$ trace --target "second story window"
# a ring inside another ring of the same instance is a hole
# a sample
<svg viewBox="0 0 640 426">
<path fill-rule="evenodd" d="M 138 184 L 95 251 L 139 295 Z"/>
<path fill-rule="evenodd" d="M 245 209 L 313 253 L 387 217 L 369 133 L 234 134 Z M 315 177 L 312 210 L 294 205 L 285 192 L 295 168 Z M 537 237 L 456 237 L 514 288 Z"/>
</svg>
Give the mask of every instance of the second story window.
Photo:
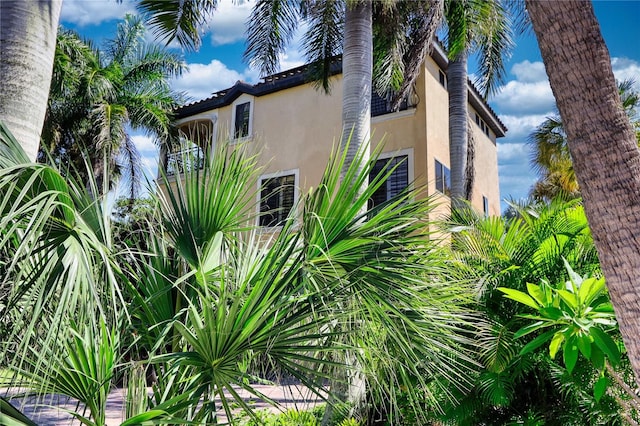
<svg viewBox="0 0 640 426">
<path fill-rule="evenodd" d="M 375 192 L 370 200 L 370 208 L 375 207 L 391 199 L 401 193 L 409 184 L 409 160 L 407 155 L 403 155 L 390 158 L 378 159 L 370 174 L 370 181 L 374 179 L 378 174 L 387 172 L 390 169 L 395 168 L 385 181 Z"/>
<path fill-rule="evenodd" d="M 263 227 L 272 227 L 281 225 L 287 217 L 293 207 L 295 200 L 295 174 L 294 174 L 261 179 L 259 225 Z"/>
<path fill-rule="evenodd" d="M 435 160 L 436 190 L 440 192 L 445 195 L 450 196 L 450 169 L 445 166 L 437 160 Z"/>
<path fill-rule="evenodd" d="M 249 101 L 244 103 L 238 104 L 235 107 L 234 135 L 234 139 L 239 139 L 248 137 L 250 132 L 250 115 L 251 105 Z"/>
<path fill-rule="evenodd" d="M 439 81 L 442 86 L 446 89 L 447 89 L 447 82 L 446 75 L 443 71 L 439 69 L 438 71 L 439 77 Z"/>
<path fill-rule="evenodd" d="M 488 217 L 489 215 L 489 201 L 487 197 L 485 196 L 483 196 L 483 212 L 485 217 Z"/>
</svg>

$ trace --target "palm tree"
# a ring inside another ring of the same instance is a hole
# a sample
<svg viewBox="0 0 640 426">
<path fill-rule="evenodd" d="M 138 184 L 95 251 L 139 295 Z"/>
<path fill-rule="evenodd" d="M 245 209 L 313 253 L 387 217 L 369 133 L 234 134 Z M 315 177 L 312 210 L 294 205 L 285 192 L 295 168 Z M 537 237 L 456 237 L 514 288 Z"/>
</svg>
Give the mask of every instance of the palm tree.
<svg viewBox="0 0 640 426">
<path fill-rule="evenodd" d="M 106 197 L 93 197 L 84 182 L 66 181 L 54 167 L 29 163 L 17 142 L 3 128 L 0 161 L 0 245 L 2 282 L 12 283 L 0 320 L 15 323 L 0 354 L 28 388 L 74 396 L 88 407 L 87 414 L 75 413 L 86 424 L 101 424 L 108 387 L 119 380 L 119 364 L 127 375 L 153 365 L 157 375 L 153 396 L 129 408 L 130 424 L 160 418 L 180 424 L 194 420 L 214 425 L 221 410 L 232 416 L 232 402 L 251 410 L 235 391 L 237 385 L 259 398 L 265 398 L 250 383 L 262 374 L 256 364 L 268 362 L 322 396 L 327 390 L 324 386 L 346 351 L 352 352 L 342 337 L 359 342 L 358 358 L 375 401 L 390 401 L 379 405 L 391 420 L 397 417 L 396 390 L 405 387 L 414 402 L 452 389 L 429 383 L 440 377 L 454 378 L 458 387 L 468 384 L 470 333 L 478 319 L 468 308 L 467 290 L 447 277 L 435 243 L 423 234 L 431 202 L 414 196 L 420 189 L 408 190 L 363 216 L 363 206 L 392 171 L 383 171 L 367 185 L 379 148 L 368 162 L 361 156 L 346 170 L 345 185 L 340 176 L 345 160 L 345 154 L 333 156 L 318 187 L 307 194 L 283 225 L 283 231 L 266 242 L 245 220 L 255 201 L 257 170 L 255 158 L 220 144 L 214 153 L 207 153 L 203 169 L 191 170 L 164 196 L 156 193 L 154 220 L 141 228 L 143 245 L 128 247 L 113 238 L 109 215 L 104 212 Z M 361 325 L 356 329 L 345 326 L 353 322 Z M 424 415 L 416 403 L 416 415 Z"/>
<path fill-rule="evenodd" d="M 6 122 L 26 149 L 29 159 L 34 160 L 37 155 L 50 86 L 56 42 L 56 34 L 62 2 L 58 0 L 43 0 L 24 2 L 16 0 L 0 1 L 0 24 L 2 31 L 0 38 L 0 49 L 3 53 L 3 59 L 0 63 L 0 74 L 13 77 L 0 80 L 0 121 Z M 163 0 L 139 0 L 138 7 L 156 34 L 168 42 L 175 39 L 187 48 L 195 48 L 199 45 L 200 37 L 198 30 L 210 12 L 214 11 L 218 1 L 212 0 L 167 1 Z"/>
<path fill-rule="evenodd" d="M 89 152 L 91 165 L 98 180 L 103 181 L 105 157 L 110 164 L 109 169 L 119 175 L 121 166 L 126 166 L 130 180 L 129 191 L 134 199 L 140 172 L 139 156 L 127 132 L 127 127 L 144 130 L 155 137 L 158 144 L 168 144 L 176 136 L 172 124 L 172 111 L 180 102 L 181 96 L 169 88 L 169 78 L 179 75 L 185 66 L 179 57 L 158 46 L 144 42 L 145 28 L 140 19 L 128 15 L 123 22 L 119 24 L 115 38 L 107 42 L 104 51 L 93 49 L 90 44 L 82 41 L 76 33 L 61 30 L 54 63 L 54 75 L 43 133 L 43 146 L 48 152 L 39 156 L 52 155 L 58 164 L 69 165 L 79 171 L 85 170 L 82 152 Z M 104 184 L 109 183 L 109 176 Z"/>
<path fill-rule="evenodd" d="M 610 58 L 591 4 L 579 1 L 543 2 L 527 0 L 526 4 L 538 41 L 545 66 L 567 136 L 567 141 L 582 194 L 586 212 L 622 334 L 637 381 L 640 384 L 640 343 L 637 338 L 640 328 L 639 290 L 637 284 L 640 280 L 640 240 L 636 232 L 640 225 L 640 151 L 637 145 L 636 133 L 623 109 L 610 62 Z"/>
<path fill-rule="evenodd" d="M 542 200 L 550 200 L 557 197 L 578 198 L 580 194 L 562 122 L 557 113 L 555 116 L 549 117 L 534 130 L 528 141 L 532 148 L 531 164 L 538 173 L 540 177 L 531 190 L 531 197 Z M 640 97 L 633 89 L 633 80 L 626 80 L 619 83 L 618 86 L 623 106 L 634 127 L 638 129 L 636 133 L 638 142 L 640 146 L 640 121 L 636 119 L 636 109 L 640 104 Z"/>
<path fill-rule="evenodd" d="M 22 143 L 31 160 L 36 159 L 42 126 L 44 121 L 56 42 L 56 32 L 62 3 L 58 1 L 39 1 L 35 2 L 3 1 L 0 5 L 0 26 L 2 30 L 0 37 L 0 49 L 4 58 L 0 63 L 0 73 L 3 77 L 0 82 L 0 121 L 4 122 Z"/>
<path fill-rule="evenodd" d="M 390 98 L 396 109 L 415 81 L 440 19 L 442 4 L 439 0 L 373 2 L 369 0 L 343 0 L 303 1 L 298 4 L 281 0 L 260 0 L 256 4 L 249 19 L 247 34 L 248 43 L 245 58 L 252 64 L 257 65 L 262 73 L 272 73 L 276 70 L 279 57 L 294 34 L 300 21 L 308 23 L 309 29 L 303 37 L 303 47 L 311 69 L 311 75 L 328 94 L 330 90 L 331 64 L 337 54 L 342 53 L 343 89 L 343 132 L 341 140 L 344 148 L 349 150 L 347 165 L 351 163 L 357 152 L 369 150 L 370 115 L 370 98 L 361 94 L 372 92 L 372 77 L 376 84 L 376 90 Z M 374 31 L 386 42 L 376 44 L 381 48 L 374 51 Z"/>
<path fill-rule="evenodd" d="M 497 83 L 503 79 L 505 74 L 503 61 L 513 47 L 511 23 L 505 4 L 502 0 L 481 1 L 470 0 L 456 1 L 445 2 L 445 23 L 447 30 L 447 44 L 449 60 L 447 71 L 447 86 L 449 94 L 449 134 L 451 177 L 451 196 L 454 208 L 465 205 L 460 200 L 470 200 L 473 183 L 469 169 L 473 170 L 473 165 L 468 163 L 470 138 L 469 129 L 467 64 L 469 55 L 475 52 L 479 53 L 479 85 L 485 98 L 495 89 Z"/>
</svg>

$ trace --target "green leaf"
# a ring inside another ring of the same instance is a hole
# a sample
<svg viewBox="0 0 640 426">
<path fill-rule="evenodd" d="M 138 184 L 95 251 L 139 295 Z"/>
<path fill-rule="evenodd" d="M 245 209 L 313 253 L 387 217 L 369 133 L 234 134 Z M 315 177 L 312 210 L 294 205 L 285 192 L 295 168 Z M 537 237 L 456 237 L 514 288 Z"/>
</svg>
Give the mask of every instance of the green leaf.
<svg viewBox="0 0 640 426">
<path fill-rule="evenodd" d="M 570 374 L 572 372 L 577 362 L 578 356 L 578 348 L 575 342 L 575 337 L 571 336 L 567 341 L 564 346 L 563 357 L 565 366 Z"/>
<path fill-rule="evenodd" d="M 590 359 L 594 367 L 599 370 L 603 370 L 604 368 L 604 360 L 605 362 L 604 353 L 597 347 L 599 346 L 592 346 L 592 352 L 591 357 Z"/>
<path fill-rule="evenodd" d="M 8 426 L 37 426 L 37 424 L 29 419 L 22 413 L 11 405 L 8 401 L 1 397 L 0 398 L 0 424 Z"/>
<path fill-rule="evenodd" d="M 550 344 L 549 349 L 550 357 L 555 360 L 555 357 L 564 340 L 564 334 L 561 332 L 556 332 L 553 337 Z"/>
<path fill-rule="evenodd" d="M 577 344 L 580 351 L 586 359 L 591 359 L 591 346 L 592 342 L 591 338 L 587 335 L 583 333 L 579 333 L 577 336 Z"/>
<path fill-rule="evenodd" d="M 541 286 L 536 285 L 531 283 L 527 283 L 527 290 L 530 295 L 534 298 L 536 302 L 543 306 L 548 304 L 548 301 L 545 293 Z"/>
<path fill-rule="evenodd" d="M 590 335 L 594 338 L 595 343 L 609 359 L 611 363 L 615 365 L 619 363 L 621 355 L 618 347 L 611 337 L 604 332 L 600 329 L 596 327 L 591 327 L 589 331 Z"/>
<path fill-rule="evenodd" d="M 532 297 L 525 293 L 511 288 L 499 287 L 498 290 L 505 293 L 506 297 L 533 308 L 534 309 L 538 310 L 540 307 L 535 301 Z"/>
<path fill-rule="evenodd" d="M 594 397 L 597 402 L 599 402 L 599 401 L 604 394 L 606 390 L 608 385 L 608 381 L 606 377 L 607 376 L 602 375 L 595 384 L 594 387 Z"/>
<path fill-rule="evenodd" d="M 585 295 L 582 295 L 582 286 L 581 288 L 580 295 L 581 299 L 586 306 L 591 306 L 593 301 L 599 299 L 606 288 L 605 285 L 605 279 L 603 278 L 598 279 L 594 278 L 591 278 L 587 281 L 591 281 L 591 286 L 590 284 L 588 294 L 585 289 Z M 608 301 L 609 299 L 605 293 L 604 299 Z M 593 305 L 596 307 L 599 303 Z"/>
<path fill-rule="evenodd" d="M 139 414 L 128 419 L 119 426 L 132 426 L 139 425 L 145 422 L 156 419 L 160 418 L 169 414 L 165 411 L 161 410 L 151 410 L 144 413 Z"/>
<path fill-rule="evenodd" d="M 540 309 L 540 314 L 545 317 L 552 320 L 557 321 L 561 319 L 564 315 L 563 311 L 556 307 L 545 307 Z"/>
<path fill-rule="evenodd" d="M 570 308 L 574 311 L 576 311 L 578 307 L 578 302 L 577 298 L 575 294 L 566 290 L 557 290 L 557 292 L 560 297 L 568 306 Z"/>
<path fill-rule="evenodd" d="M 542 345 L 548 340 L 556 333 L 553 329 L 542 334 L 534 339 L 522 348 L 519 355 L 524 355 L 533 351 Z"/>
<path fill-rule="evenodd" d="M 514 334 L 514 338 L 519 338 L 537 330 L 541 328 L 547 327 L 551 325 L 553 325 L 549 323 L 544 321 L 538 321 L 534 323 L 521 328 Z"/>
<path fill-rule="evenodd" d="M 580 286 L 582 282 L 582 278 L 580 275 L 573 271 L 573 270 L 568 262 L 564 257 L 563 260 L 566 269 L 570 278 L 571 282 L 575 285 L 579 287 Z"/>
</svg>

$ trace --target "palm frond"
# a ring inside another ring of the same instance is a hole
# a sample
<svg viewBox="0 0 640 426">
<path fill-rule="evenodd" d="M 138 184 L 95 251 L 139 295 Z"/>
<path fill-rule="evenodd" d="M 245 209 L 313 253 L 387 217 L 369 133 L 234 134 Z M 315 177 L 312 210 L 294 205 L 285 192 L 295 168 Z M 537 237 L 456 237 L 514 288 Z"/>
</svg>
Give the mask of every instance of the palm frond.
<svg viewBox="0 0 640 426">
<path fill-rule="evenodd" d="M 479 1 L 473 9 L 478 15 L 471 17 L 475 22 L 473 27 L 477 33 L 473 38 L 475 46 L 474 50 L 479 52 L 479 77 L 476 82 L 485 99 L 496 91 L 498 85 L 503 82 L 506 77 L 505 61 L 510 55 L 514 45 L 510 15 L 502 1 L 494 0 L 490 1 Z"/>
<path fill-rule="evenodd" d="M 140 45 L 143 40 L 145 29 L 141 18 L 133 15 L 127 15 L 122 22 L 118 24 L 115 38 L 109 41 L 107 51 L 110 61 L 127 65 L 138 50 Z"/>
<path fill-rule="evenodd" d="M 284 53 L 287 46 L 294 35 L 297 28 L 299 16 L 295 3 L 287 0 L 258 0 L 255 5 L 248 20 L 247 39 L 247 46 L 243 56 L 252 66 L 257 66 L 262 76 L 277 72 L 280 55 Z"/>
<path fill-rule="evenodd" d="M 421 69 L 423 62 L 430 50 L 437 30 L 440 25 L 444 15 L 444 1 L 438 0 L 422 0 L 408 3 L 411 10 L 408 17 L 405 21 L 406 46 L 404 50 L 402 59 L 404 72 L 404 77 L 399 88 L 393 92 L 391 103 L 392 110 L 396 110 L 399 106 L 401 102 L 409 96 Z"/>
<path fill-rule="evenodd" d="M 305 21 L 308 27 L 303 39 L 302 47 L 309 67 L 309 78 L 327 93 L 330 93 L 330 78 L 332 74 L 332 63 L 335 58 L 342 50 L 343 30 L 345 5 L 344 0 L 329 0 L 313 2 L 307 7 Z"/>
<path fill-rule="evenodd" d="M 255 218 L 252 207 L 256 204 L 257 178 L 260 169 L 256 166 L 256 157 L 247 155 L 241 147 L 229 148 L 228 144 L 218 143 L 214 152 L 207 150 L 204 154 L 204 167 L 183 172 L 183 179 L 172 182 L 164 175 L 162 180 L 166 188 L 176 188 L 160 196 L 160 202 L 163 207 L 165 226 L 178 254 L 192 266 L 199 264 L 209 242 L 217 232 L 223 232 L 226 239 L 233 239 L 233 233 L 246 229 Z"/>
<path fill-rule="evenodd" d="M 201 44 L 199 30 L 207 18 L 217 7 L 217 0 L 141 0 L 138 4 L 138 9 L 145 17 L 146 21 L 158 39 L 164 41 L 168 46 L 174 39 L 185 49 L 197 50 Z"/>
</svg>

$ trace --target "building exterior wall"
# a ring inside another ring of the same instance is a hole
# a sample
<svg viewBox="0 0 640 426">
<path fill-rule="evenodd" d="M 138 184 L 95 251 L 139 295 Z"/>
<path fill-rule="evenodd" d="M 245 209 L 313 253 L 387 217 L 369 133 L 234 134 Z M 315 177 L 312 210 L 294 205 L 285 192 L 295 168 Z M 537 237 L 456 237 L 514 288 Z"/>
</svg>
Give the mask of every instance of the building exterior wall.
<svg viewBox="0 0 640 426">
<path fill-rule="evenodd" d="M 319 181 L 333 147 L 338 145 L 341 134 L 342 84 L 341 73 L 332 78 L 332 89 L 330 97 L 308 83 L 258 96 L 243 93 L 230 104 L 183 118 L 183 126 L 197 118 L 207 118 L 213 120 L 217 141 L 233 136 L 235 105 L 251 101 L 251 133 L 249 137 L 241 140 L 259 155 L 259 163 L 264 167 L 263 176 L 273 176 L 282 171 L 295 172 L 298 177 L 299 192 L 305 192 Z M 415 107 L 395 113 L 372 117 L 372 146 L 383 140 L 385 157 L 393 156 L 396 151 L 408 155 L 411 162 L 410 174 L 418 186 L 426 185 L 426 191 L 429 195 L 436 194 L 439 205 L 435 212 L 435 216 L 446 216 L 450 208 L 450 199 L 436 191 L 435 159 L 449 168 L 448 107 L 448 94 L 440 79 L 440 67 L 432 58 L 428 58 L 422 71 L 415 84 Z M 483 195 L 489 200 L 491 214 L 500 214 L 500 204 L 498 182 L 497 152 L 494 133 L 492 139 L 479 131 L 474 133 L 477 142 L 475 163 L 477 168 L 472 204 L 478 211 L 483 212 Z M 470 107 L 470 115 L 476 114 L 474 110 Z"/>
</svg>

